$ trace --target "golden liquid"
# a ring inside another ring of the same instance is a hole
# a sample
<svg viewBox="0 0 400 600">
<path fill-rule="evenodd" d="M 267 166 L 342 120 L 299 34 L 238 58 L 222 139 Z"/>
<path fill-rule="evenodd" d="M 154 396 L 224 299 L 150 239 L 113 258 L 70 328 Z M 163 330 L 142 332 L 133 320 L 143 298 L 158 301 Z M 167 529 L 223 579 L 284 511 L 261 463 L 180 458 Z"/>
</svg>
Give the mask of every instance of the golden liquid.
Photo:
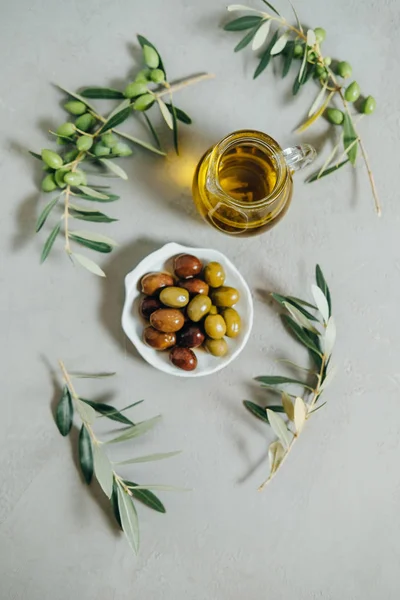
<svg viewBox="0 0 400 600">
<path fill-rule="evenodd" d="M 268 198 L 275 188 L 278 177 L 278 167 L 274 155 L 261 145 L 247 141 L 240 141 L 241 132 L 237 132 L 238 142 L 230 146 L 219 158 L 215 171 L 212 175 L 218 183 L 219 188 L 227 195 L 225 199 L 213 191 L 209 181 L 210 175 L 209 170 L 212 148 L 205 154 L 198 165 L 195 174 L 193 184 L 193 195 L 196 206 L 201 215 L 212 225 L 226 233 L 248 235 L 258 234 L 267 229 L 277 222 L 286 211 L 290 202 L 292 188 L 291 177 L 274 204 L 260 206 L 260 201 Z M 254 138 L 265 135 L 257 132 L 251 132 Z M 236 206 L 234 202 L 241 203 Z"/>
</svg>

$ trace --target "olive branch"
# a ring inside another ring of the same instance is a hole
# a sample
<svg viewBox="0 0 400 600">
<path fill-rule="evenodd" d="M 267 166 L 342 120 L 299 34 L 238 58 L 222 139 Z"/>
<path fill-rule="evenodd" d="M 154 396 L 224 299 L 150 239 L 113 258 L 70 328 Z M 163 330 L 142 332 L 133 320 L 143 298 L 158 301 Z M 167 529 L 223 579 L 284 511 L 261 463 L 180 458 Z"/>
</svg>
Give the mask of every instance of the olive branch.
<svg viewBox="0 0 400 600">
<path fill-rule="evenodd" d="M 270 425 L 279 439 L 270 444 L 268 453 L 270 468 L 269 476 L 259 487 L 260 492 L 272 480 L 287 458 L 310 416 L 323 407 L 325 403 L 316 406 L 322 393 L 332 381 L 337 369 L 330 366 L 331 355 L 336 337 L 336 326 L 331 311 L 331 298 L 329 289 L 320 267 L 316 265 L 316 285 L 311 286 L 315 305 L 295 297 L 273 293 L 272 297 L 289 313 L 282 315 L 283 323 L 289 331 L 308 351 L 314 366 L 312 370 L 301 367 L 287 360 L 283 361 L 308 374 L 309 382 L 285 376 L 262 376 L 255 378 L 265 388 L 281 394 L 282 405 L 268 406 L 264 408 L 250 401 L 244 401 L 244 406 L 255 416 Z M 290 395 L 279 387 L 286 384 L 304 386 L 306 398 Z M 288 423 L 278 414 L 285 413 Z"/>
<path fill-rule="evenodd" d="M 75 117 L 75 121 L 62 123 L 56 130 L 48 132 L 56 138 L 57 144 L 66 147 L 62 154 L 44 148 L 40 153 L 30 152 L 34 157 L 42 161 L 46 174 L 41 185 L 43 192 L 57 191 L 58 195 L 45 205 L 36 222 L 36 232 L 40 231 L 57 205 L 63 201 L 62 216 L 51 231 L 44 245 L 41 255 L 41 263 L 46 260 L 59 234 L 63 231 L 65 252 L 70 259 L 96 275 L 105 276 L 103 270 L 90 258 L 72 249 L 73 243 L 101 253 L 110 253 L 117 244 L 114 240 L 107 236 L 90 231 L 71 229 L 71 219 L 100 223 L 110 223 L 118 220 L 93 207 L 93 203 L 109 203 L 118 200 L 119 196 L 109 192 L 108 187 L 87 183 L 88 175 L 98 175 L 115 176 L 127 181 L 128 177 L 124 170 L 114 159 L 132 155 L 132 149 L 122 138 L 157 155 L 165 156 L 159 137 L 147 112 L 156 104 L 162 117 L 172 134 L 175 151 L 179 153 L 178 138 L 178 123 L 191 124 L 191 117 L 173 104 L 173 92 L 213 76 L 205 73 L 172 83 L 168 82 L 165 67 L 158 51 L 150 41 L 139 35 L 138 40 L 141 46 L 145 68 L 139 71 L 134 81 L 128 84 L 123 92 L 113 88 L 93 87 L 84 88 L 79 94 L 58 86 L 69 98 L 64 107 L 69 114 Z M 132 114 L 143 115 L 155 145 L 118 129 Z M 104 99 L 120 101 L 111 113 L 104 118 L 88 99 Z M 95 169 L 84 169 L 85 164 Z M 170 102 L 163 101 L 166 96 Z"/>
<path fill-rule="evenodd" d="M 272 57 L 283 56 L 282 77 L 286 77 L 295 59 L 301 61 L 298 72 L 293 84 L 293 95 L 297 94 L 302 86 L 312 77 L 318 82 L 321 88 L 308 112 L 308 119 L 296 130 L 299 134 L 313 125 L 323 114 L 332 125 L 343 127 L 338 141 L 319 171 L 307 181 L 311 182 L 335 172 L 346 164 L 355 165 L 359 148 L 366 167 L 376 212 L 381 216 L 381 204 L 366 149 L 359 133 L 351 106 L 355 106 L 363 115 L 370 114 L 375 110 L 376 102 L 372 96 L 361 98 L 359 85 L 355 80 L 345 88 L 344 83 L 337 78 L 345 79 L 352 75 L 352 69 L 349 63 L 342 61 L 334 61 L 329 57 L 324 57 L 321 51 L 321 45 L 326 35 L 325 30 L 319 27 L 305 31 L 292 4 L 296 25 L 289 23 L 267 0 L 262 0 L 274 14 L 237 4 L 228 6 L 228 11 L 251 11 L 251 15 L 242 16 L 224 25 L 225 30 L 234 32 L 248 30 L 245 36 L 235 47 L 235 53 L 252 43 L 252 50 L 256 52 L 263 48 L 269 37 L 270 40 L 262 51 L 259 62 L 254 74 L 254 78 L 258 77 L 267 67 Z M 338 99 L 342 106 L 342 111 L 333 105 L 334 99 Z M 277 28 L 270 38 L 273 23 Z M 343 145 L 343 152 L 339 156 L 340 145 Z"/>
<path fill-rule="evenodd" d="M 111 501 L 115 518 L 122 529 L 133 551 L 137 554 L 139 547 L 139 521 L 134 500 L 137 500 L 154 510 L 162 513 L 166 512 L 164 505 L 151 490 L 170 491 L 183 491 L 183 489 L 165 485 L 147 484 L 139 484 L 125 479 L 115 471 L 115 467 L 161 460 L 177 455 L 179 451 L 141 456 L 115 463 L 111 462 L 105 450 L 107 445 L 129 441 L 144 434 L 155 426 L 160 419 L 160 415 L 134 424 L 123 412 L 140 404 L 143 400 L 135 402 L 119 411 L 111 405 L 84 399 L 77 394 L 73 382 L 73 378 L 102 378 L 112 376 L 116 373 L 69 373 L 63 362 L 59 360 L 59 364 L 64 382 L 64 386 L 56 410 L 56 424 L 61 434 L 66 437 L 72 429 L 75 408 L 82 423 L 80 430 L 78 444 L 80 466 L 86 483 L 90 484 L 94 474 L 104 493 Z M 94 425 L 97 415 L 105 417 L 126 426 L 117 436 L 102 442 L 95 434 Z"/>
</svg>

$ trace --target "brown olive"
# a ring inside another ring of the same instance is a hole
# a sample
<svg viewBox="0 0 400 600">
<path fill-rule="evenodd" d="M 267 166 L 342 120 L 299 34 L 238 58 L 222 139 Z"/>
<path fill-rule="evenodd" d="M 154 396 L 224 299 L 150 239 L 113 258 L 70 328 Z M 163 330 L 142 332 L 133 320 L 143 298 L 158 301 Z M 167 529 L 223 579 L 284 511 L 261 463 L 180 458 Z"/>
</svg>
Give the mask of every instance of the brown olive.
<svg viewBox="0 0 400 600">
<path fill-rule="evenodd" d="M 159 299 L 154 297 L 148 296 L 143 298 L 140 304 L 139 311 L 142 317 L 147 320 L 151 317 L 149 316 L 158 309 L 162 307 L 162 304 Z"/>
<path fill-rule="evenodd" d="M 176 347 L 171 350 L 169 357 L 172 363 L 177 367 L 186 371 L 191 371 L 195 369 L 197 365 L 197 358 L 193 351 L 188 348 Z"/>
<path fill-rule="evenodd" d="M 226 335 L 232 338 L 236 337 L 240 333 L 241 325 L 241 317 L 235 309 L 231 308 L 226 308 L 221 313 L 224 320 L 226 324 Z"/>
<path fill-rule="evenodd" d="M 147 295 L 154 295 L 161 289 L 167 286 L 174 286 L 174 281 L 172 276 L 167 273 L 159 272 L 156 272 L 147 274 L 142 278 L 141 283 L 141 291 Z"/>
<path fill-rule="evenodd" d="M 213 303 L 218 307 L 231 307 L 237 303 L 239 299 L 239 292 L 235 288 L 226 286 L 221 286 L 211 292 L 211 296 Z"/>
<path fill-rule="evenodd" d="M 162 290 L 159 297 L 162 303 L 168 307 L 179 308 L 186 306 L 189 301 L 189 292 L 185 289 L 180 287 L 170 286 L 163 289 Z"/>
<path fill-rule="evenodd" d="M 168 349 L 175 345 L 176 341 L 176 337 L 175 333 L 169 333 L 161 332 L 157 330 L 151 326 L 147 326 L 144 330 L 143 336 L 145 343 L 155 349 L 160 351 Z"/>
<path fill-rule="evenodd" d="M 226 355 L 228 351 L 228 346 L 226 340 L 222 338 L 220 339 L 215 339 L 207 338 L 204 344 L 207 351 L 214 356 L 221 357 Z"/>
<path fill-rule="evenodd" d="M 183 327 L 184 323 L 184 316 L 179 310 L 170 308 L 166 309 L 161 308 L 152 313 L 150 317 L 150 322 L 153 327 L 158 330 L 164 332 L 168 333 L 175 332 L 179 330 Z"/>
<path fill-rule="evenodd" d="M 178 346 L 182 347 L 193 348 L 201 346 L 205 338 L 205 336 L 201 329 L 198 326 L 188 323 L 178 332 L 177 338 L 177 342 Z"/>
<path fill-rule="evenodd" d="M 226 325 L 224 320 L 221 315 L 208 315 L 205 320 L 204 325 L 205 331 L 207 335 L 211 338 L 216 339 L 221 339 L 225 335 L 226 329 Z"/>
<path fill-rule="evenodd" d="M 219 287 L 223 285 L 225 281 L 225 273 L 224 269 L 220 263 L 216 262 L 209 262 L 205 268 L 204 272 L 204 276 L 205 280 L 209 285 L 211 287 L 215 288 Z"/>
<path fill-rule="evenodd" d="M 175 273 L 178 277 L 182 279 L 186 279 L 194 277 L 200 273 L 202 269 L 202 264 L 200 260 L 196 257 L 192 255 L 186 254 L 182 254 L 175 257 L 174 262 L 174 267 Z"/>
<path fill-rule="evenodd" d="M 199 294 L 208 295 L 209 291 L 209 287 L 207 283 L 201 279 L 195 278 L 184 280 L 180 280 L 177 285 L 187 290 L 191 296 Z"/>
<path fill-rule="evenodd" d="M 192 299 L 189 304 L 187 308 L 187 315 L 191 321 L 196 322 L 200 321 L 209 311 L 211 307 L 211 299 L 207 296 L 200 294 Z"/>
</svg>

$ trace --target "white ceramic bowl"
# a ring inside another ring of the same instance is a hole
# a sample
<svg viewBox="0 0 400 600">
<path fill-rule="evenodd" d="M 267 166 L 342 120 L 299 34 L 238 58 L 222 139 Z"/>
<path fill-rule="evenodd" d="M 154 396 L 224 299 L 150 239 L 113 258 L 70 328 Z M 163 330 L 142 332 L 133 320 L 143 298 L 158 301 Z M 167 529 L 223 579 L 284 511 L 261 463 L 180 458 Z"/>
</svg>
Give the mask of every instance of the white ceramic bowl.
<svg viewBox="0 0 400 600">
<path fill-rule="evenodd" d="M 156 368 L 172 375 L 183 377 L 198 377 L 212 374 L 224 368 L 239 355 L 247 342 L 251 331 L 253 320 L 253 304 L 250 290 L 244 279 L 237 269 L 226 256 L 216 250 L 186 247 L 176 243 L 168 243 L 142 260 L 125 278 L 126 297 L 122 317 L 122 326 L 127 336 L 144 359 Z M 175 256 L 183 253 L 192 254 L 198 257 L 205 264 L 211 261 L 217 261 L 224 267 L 226 275 L 226 285 L 237 288 L 240 294 L 239 302 L 235 306 L 241 316 L 242 328 L 238 337 L 233 339 L 226 338 L 229 348 L 227 355 L 223 357 L 214 357 L 201 348 L 194 350 L 198 360 L 197 368 L 193 371 L 183 371 L 170 363 L 168 351 L 162 352 L 154 350 L 143 342 L 143 331 L 146 324 L 139 314 L 139 307 L 140 301 L 143 296 L 140 291 L 139 284 L 142 277 L 149 272 L 162 271 L 173 273 L 172 260 Z"/>
</svg>

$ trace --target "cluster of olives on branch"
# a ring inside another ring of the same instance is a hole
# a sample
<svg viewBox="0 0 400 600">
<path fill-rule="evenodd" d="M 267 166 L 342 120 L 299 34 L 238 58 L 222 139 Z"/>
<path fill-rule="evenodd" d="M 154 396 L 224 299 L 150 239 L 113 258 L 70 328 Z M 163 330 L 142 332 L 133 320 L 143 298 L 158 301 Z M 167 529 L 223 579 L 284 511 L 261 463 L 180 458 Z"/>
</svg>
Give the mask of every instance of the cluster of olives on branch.
<svg viewBox="0 0 400 600">
<path fill-rule="evenodd" d="M 136 76 L 134 81 L 128 84 L 124 91 L 124 96 L 129 99 L 133 99 L 133 109 L 140 111 L 144 111 L 148 109 L 152 106 L 156 99 L 153 91 L 148 88 L 149 84 L 162 84 L 166 82 L 165 73 L 160 67 L 160 58 L 157 51 L 152 46 L 144 45 L 143 50 L 143 55 L 147 68 L 140 71 Z"/>
<path fill-rule="evenodd" d="M 142 317 L 149 322 L 144 331 L 143 338 L 146 344 L 158 351 L 170 350 L 170 360 L 176 367 L 188 371 L 194 370 L 197 366 L 197 358 L 192 349 L 203 347 L 212 355 L 218 357 L 225 356 L 229 350 L 225 337 L 234 338 L 241 332 L 241 319 L 239 313 L 233 308 L 239 299 L 238 289 L 224 285 L 226 276 L 222 265 L 217 262 L 210 262 L 203 267 L 202 262 L 194 255 L 182 254 L 175 257 L 173 262 L 175 279 L 171 274 L 164 272 L 155 272 L 147 274 L 141 279 L 141 291 L 146 295 L 141 301 L 139 310 Z"/>
</svg>

